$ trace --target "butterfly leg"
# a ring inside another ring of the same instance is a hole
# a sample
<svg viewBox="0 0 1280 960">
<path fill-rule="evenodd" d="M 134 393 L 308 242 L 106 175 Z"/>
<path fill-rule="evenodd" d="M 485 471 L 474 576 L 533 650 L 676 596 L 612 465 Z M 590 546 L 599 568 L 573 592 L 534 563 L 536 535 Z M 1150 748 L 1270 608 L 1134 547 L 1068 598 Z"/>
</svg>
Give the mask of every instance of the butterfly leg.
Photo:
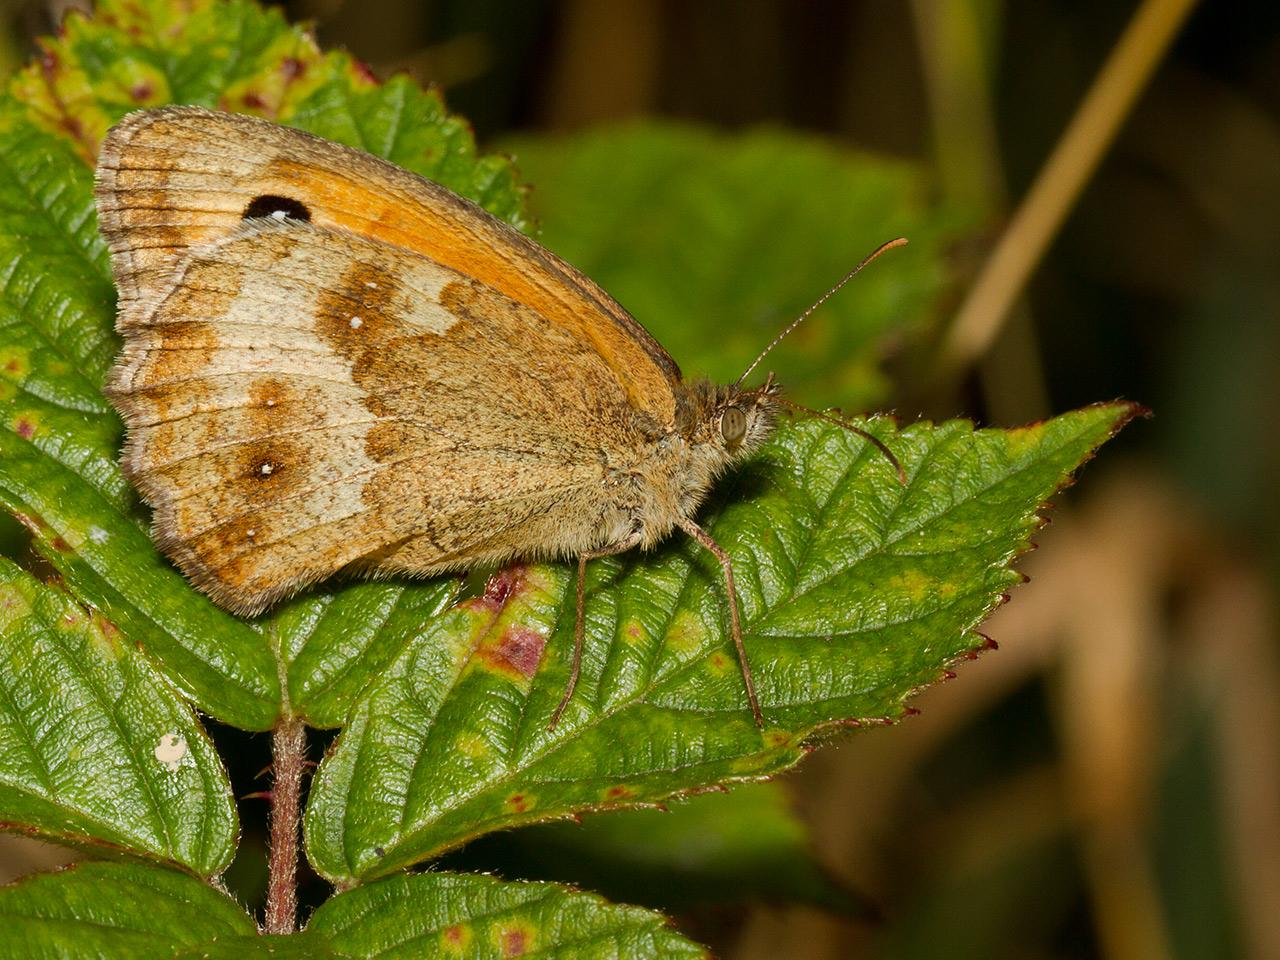
<svg viewBox="0 0 1280 960">
<path fill-rule="evenodd" d="M 585 630 L 585 579 L 586 565 L 589 560 L 610 556 L 625 552 L 637 545 L 641 541 L 638 532 L 620 542 L 595 551 L 589 551 L 579 556 L 576 584 L 576 604 L 574 638 L 574 649 L 572 659 L 570 678 L 562 698 L 552 716 L 548 729 L 554 730 L 576 687 L 580 672 Z"/>
<path fill-rule="evenodd" d="M 729 606 L 731 633 L 736 649 L 750 707 L 757 727 L 763 728 L 764 720 L 758 701 L 750 668 L 742 637 L 739 608 L 734 581 L 731 557 L 709 534 L 690 519 L 682 518 L 677 522 L 681 528 L 715 556 L 723 570 Z"/>
</svg>

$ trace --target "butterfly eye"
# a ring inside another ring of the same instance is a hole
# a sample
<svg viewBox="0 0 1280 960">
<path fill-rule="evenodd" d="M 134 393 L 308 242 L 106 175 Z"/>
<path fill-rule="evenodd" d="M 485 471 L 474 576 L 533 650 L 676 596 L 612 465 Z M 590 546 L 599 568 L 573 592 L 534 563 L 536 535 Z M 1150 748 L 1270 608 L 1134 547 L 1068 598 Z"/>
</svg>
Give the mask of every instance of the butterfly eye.
<svg viewBox="0 0 1280 960">
<path fill-rule="evenodd" d="M 290 219 L 305 222 L 311 221 L 311 215 L 307 206 L 295 199 L 276 195 L 260 195 L 251 200 L 242 214 L 242 219 L 268 218 L 275 220 Z"/>
<path fill-rule="evenodd" d="M 724 442 L 731 446 L 736 445 L 741 442 L 745 435 L 747 425 L 746 416 L 741 408 L 734 406 L 728 406 L 721 414 L 719 429 Z"/>
</svg>

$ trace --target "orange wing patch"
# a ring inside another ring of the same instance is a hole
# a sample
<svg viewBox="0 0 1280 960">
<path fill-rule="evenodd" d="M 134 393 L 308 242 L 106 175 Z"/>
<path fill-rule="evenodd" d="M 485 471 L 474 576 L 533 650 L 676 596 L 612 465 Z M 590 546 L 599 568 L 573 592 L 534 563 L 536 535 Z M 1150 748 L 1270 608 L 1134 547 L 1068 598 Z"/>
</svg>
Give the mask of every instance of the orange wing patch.
<svg viewBox="0 0 1280 960">
<path fill-rule="evenodd" d="M 622 387 L 628 403 L 661 425 L 673 424 L 679 369 L 657 342 L 600 288 L 569 265 L 486 212 L 437 185 L 368 154 L 254 118 L 184 107 L 133 113 L 113 129 L 104 143 L 99 160 L 97 194 L 101 224 L 110 246 L 120 294 L 122 324 L 144 315 L 167 290 L 173 271 L 188 249 L 228 236 L 264 195 L 289 201 L 295 219 L 308 219 L 317 226 L 342 229 L 423 255 L 522 304 L 600 355 Z"/>
</svg>

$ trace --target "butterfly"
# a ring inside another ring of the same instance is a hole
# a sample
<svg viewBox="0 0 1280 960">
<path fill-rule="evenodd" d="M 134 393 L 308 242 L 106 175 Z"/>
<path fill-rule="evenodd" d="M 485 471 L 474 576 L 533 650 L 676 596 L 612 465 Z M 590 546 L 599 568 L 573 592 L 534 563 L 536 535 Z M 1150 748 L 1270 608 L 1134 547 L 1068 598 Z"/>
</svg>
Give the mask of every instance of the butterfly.
<svg viewBox="0 0 1280 960">
<path fill-rule="evenodd" d="M 342 570 L 368 576 L 428 576 L 523 559 L 577 559 L 575 641 L 570 682 L 550 722 L 553 727 L 575 691 L 583 646 L 585 565 L 591 560 L 657 544 L 678 528 L 711 552 L 723 570 L 732 635 L 752 716 L 764 724 L 743 642 L 731 558 L 694 519 L 716 478 L 760 449 L 784 400 L 771 374 L 761 386 L 734 385 L 687 379 L 657 340 L 595 283 L 526 236 L 443 187 L 366 153 L 263 120 L 191 106 L 133 112 L 109 132 L 97 162 L 94 196 L 118 291 L 117 327 L 124 345 L 104 388 L 127 426 L 122 468 L 153 509 L 153 539 L 197 587 L 226 609 L 248 616 Z M 846 423 L 877 446 L 901 473 L 901 467 L 880 441 Z"/>
</svg>

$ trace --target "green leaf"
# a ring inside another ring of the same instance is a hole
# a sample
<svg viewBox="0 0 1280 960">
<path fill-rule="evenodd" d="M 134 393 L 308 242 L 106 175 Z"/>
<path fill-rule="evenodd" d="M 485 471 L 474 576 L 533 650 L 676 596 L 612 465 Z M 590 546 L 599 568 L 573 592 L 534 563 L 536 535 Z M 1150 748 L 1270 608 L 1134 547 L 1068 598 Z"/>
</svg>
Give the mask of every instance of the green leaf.
<svg viewBox="0 0 1280 960">
<path fill-rule="evenodd" d="M 0 890 L 0 959 L 27 960 L 34 957 L 79 960 L 88 957 L 109 957 L 113 960 L 147 960 L 173 956 L 180 950 L 224 938 L 255 933 L 255 922 L 229 897 L 189 875 L 145 865 L 110 863 L 83 863 L 53 874 L 35 874 Z"/>
<path fill-rule="evenodd" d="M 232 859 L 238 823 L 231 788 L 217 754 L 189 708 L 149 662 L 112 624 L 78 606 L 62 591 L 41 583 L 0 557 L 0 823 L 61 841 L 114 846 L 132 854 L 175 861 L 206 877 L 220 872 Z"/>
<path fill-rule="evenodd" d="M 424 958 L 466 956 L 475 960 L 521 956 L 618 960 L 658 958 L 705 958 L 706 951 L 671 930 L 662 916 L 639 908 L 610 905 L 598 897 L 547 883 L 505 883 L 488 877 L 430 873 L 391 878 L 337 895 L 319 908 L 306 929 L 307 936 L 319 936 L 341 955 L 356 958 Z"/>
<path fill-rule="evenodd" d="M 559 822 L 495 834 L 472 843 L 445 864 L 450 870 L 464 864 L 471 870 L 581 884 L 615 901 L 641 904 L 677 913 L 696 903 L 726 903 L 757 899 L 805 903 L 850 913 L 864 913 L 867 906 L 835 881 L 815 859 L 806 824 L 795 814 L 782 782 L 744 784 L 726 793 L 713 791 L 673 802 L 669 809 L 620 810 L 586 817 L 581 823 Z"/>
<path fill-rule="evenodd" d="M 371 589 L 351 586 L 310 598 L 311 606 L 251 624 L 233 617 L 196 592 L 152 546 L 144 513 L 115 462 L 122 427 L 99 388 L 118 348 L 109 265 L 93 212 L 91 162 L 108 127 L 131 109 L 177 101 L 259 113 L 379 153 L 471 197 L 520 227 L 523 201 L 508 161 L 478 157 L 466 123 L 448 115 L 438 96 L 401 78 L 381 86 L 345 53 L 322 54 L 304 31 L 248 2 L 105 0 L 93 20 L 72 12 L 58 38 L 44 41 L 42 58 L 14 78 L 9 97 L 0 99 L 0 312 L 0 503 L 33 531 L 36 548 L 60 571 L 73 595 L 105 612 L 131 639 L 141 644 L 200 707 L 222 721 L 248 729 L 268 729 L 282 709 L 278 654 L 283 652 L 291 709 L 318 725 L 337 725 L 351 697 L 406 643 L 453 589 L 443 583 Z"/>
<path fill-rule="evenodd" d="M 337 594 L 309 595 L 284 608 L 274 620 L 282 661 L 288 664 L 287 682 L 291 711 L 316 727 L 339 727 L 359 693 L 385 670 L 413 638 L 457 596 L 458 583 L 453 578 L 421 585 L 371 583 L 351 585 Z"/>
<path fill-rule="evenodd" d="M 646 121 L 567 137 L 522 138 L 505 143 L 535 188 L 529 201 L 542 226 L 541 240 L 616 296 L 658 339 L 687 372 L 706 373 L 719 382 L 733 382 L 774 336 L 880 243 L 904 235 L 912 242 L 865 272 L 771 354 L 767 365 L 801 402 L 865 409 L 886 398 L 888 385 L 878 366 L 894 341 L 927 330 L 943 283 L 944 244 L 951 233 L 941 212 L 929 204 L 921 170 L 908 163 L 842 149 L 814 137 L 769 128 L 741 134 L 718 134 L 690 126 Z"/>
<path fill-rule="evenodd" d="M 591 565 L 583 673 L 575 695 L 554 732 L 547 725 L 567 681 L 574 615 L 571 579 L 563 567 L 514 568 L 494 578 L 484 596 L 459 604 L 434 622 L 361 700 L 317 775 L 305 819 L 309 860 L 324 875 L 341 882 L 381 875 L 430 857 L 486 832 L 592 809 L 656 801 L 707 784 L 761 777 L 794 766 L 815 734 L 837 725 L 899 718 L 910 695 L 985 644 L 975 628 L 1019 577 L 1009 562 L 1027 546 L 1041 505 L 1093 451 L 1138 411 L 1131 404 L 1097 405 L 1019 430 L 978 430 L 961 421 L 896 429 L 884 418 L 864 422 L 899 456 L 911 480 L 900 488 L 886 462 L 863 439 L 821 421 L 784 422 L 752 466 L 722 483 L 707 525 L 734 559 L 748 650 L 767 723 L 763 732 L 752 724 L 729 637 L 723 584 L 714 558 L 679 536 L 649 556 L 637 552 Z"/>
</svg>

